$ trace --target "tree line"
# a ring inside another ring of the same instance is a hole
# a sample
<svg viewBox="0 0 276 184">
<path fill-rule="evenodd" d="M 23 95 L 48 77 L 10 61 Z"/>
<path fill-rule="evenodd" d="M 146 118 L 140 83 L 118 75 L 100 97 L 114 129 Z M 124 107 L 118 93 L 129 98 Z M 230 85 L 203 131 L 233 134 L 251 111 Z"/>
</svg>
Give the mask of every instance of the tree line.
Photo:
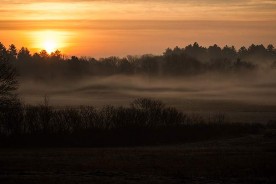
<svg viewBox="0 0 276 184">
<path fill-rule="evenodd" d="M 162 55 L 157 55 L 127 56 L 122 58 L 113 56 L 104 58 L 96 59 L 92 57 L 78 57 L 76 56 L 68 57 L 64 55 L 58 50 L 49 54 L 44 50 L 38 53 L 31 54 L 28 48 L 24 47 L 18 50 L 15 45 L 11 45 L 7 48 L 0 42 L 0 56 L 15 66 L 22 77 L 35 77 L 49 79 L 56 77 L 73 77 L 103 75 L 114 75 L 118 74 L 133 75 L 144 75 L 157 76 L 176 75 L 180 76 L 185 75 L 200 74 L 206 72 L 229 72 L 250 71 L 265 66 L 270 68 L 276 67 L 276 51 L 272 43 L 266 47 L 263 45 L 252 45 L 247 48 L 243 47 L 237 50 L 234 46 L 226 46 L 222 48 L 217 45 L 206 47 L 201 46 L 196 42 L 183 48 L 178 47 L 166 49 Z"/>
</svg>

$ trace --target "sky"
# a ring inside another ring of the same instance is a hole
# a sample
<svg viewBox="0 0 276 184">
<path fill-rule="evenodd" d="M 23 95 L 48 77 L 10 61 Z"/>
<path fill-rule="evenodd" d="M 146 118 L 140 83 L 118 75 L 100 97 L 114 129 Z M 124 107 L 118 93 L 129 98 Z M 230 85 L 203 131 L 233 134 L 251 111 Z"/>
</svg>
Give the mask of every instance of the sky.
<svg viewBox="0 0 276 184">
<path fill-rule="evenodd" d="M 233 45 L 238 48 L 241 46 L 249 46 L 251 43 L 268 45 L 269 43 L 276 45 L 276 0 L 169 0 L 56 0 L 45 0 L 41 1 L 29 0 L 0 0 L 0 40 L 7 48 L 10 44 L 14 44 L 19 48 L 23 46 L 29 48 L 33 53 L 45 49 L 49 52 L 59 48 L 66 55 L 89 56 L 98 58 L 101 57 L 152 54 L 161 54 L 166 48 L 178 46 L 183 47 L 189 44 L 196 42 L 204 46 L 216 44 L 222 46 L 229 45 Z"/>
</svg>

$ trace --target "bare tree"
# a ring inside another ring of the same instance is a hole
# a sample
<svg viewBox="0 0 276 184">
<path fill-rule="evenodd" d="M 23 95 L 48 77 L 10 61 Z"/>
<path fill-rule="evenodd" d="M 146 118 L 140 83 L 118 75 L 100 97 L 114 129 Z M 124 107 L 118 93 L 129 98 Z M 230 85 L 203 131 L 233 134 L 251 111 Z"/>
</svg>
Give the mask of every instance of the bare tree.
<svg viewBox="0 0 276 184">
<path fill-rule="evenodd" d="M 8 105 L 11 105 L 18 102 L 17 98 L 16 91 L 18 88 L 18 82 L 16 78 L 17 74 L 15 69 L 10 65 L 4 57 L 0 57 L 0 108 L 4 107 Z"/>
</svg>

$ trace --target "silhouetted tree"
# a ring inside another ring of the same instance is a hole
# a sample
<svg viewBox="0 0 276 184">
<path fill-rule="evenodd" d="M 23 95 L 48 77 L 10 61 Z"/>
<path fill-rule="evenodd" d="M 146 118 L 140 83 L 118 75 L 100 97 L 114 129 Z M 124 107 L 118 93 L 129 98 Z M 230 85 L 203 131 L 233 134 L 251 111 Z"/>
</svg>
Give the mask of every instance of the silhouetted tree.
<svg viewBox="0 0 276 184">
<path fill-rule="evenodd" d="M 18 60 L 24 62 L 29 62 L 31 60 L 31 56 L 30 52 L 27 48 L 23 47 L 19 50 L 18 55 Z"/>
<path fill-rule="evenodd" d="M 5 46 L 0 42 L 0 57 L 3 61 L 4 57 L 5 59 L 9 59 L 7 58 L 8 54 Z"/>
<path fill-rule="evenodd" d="M 196 41 L 193 45 L 189 45 L 185 47 L 185 53 L 189 56 L 201 61 L 205 62 L 208 61 L 207 49 L 205 47 L 199 46 L 199 45 Z"/>
<path fill-rule="evenodd" d="M 50 56 L 51 60 L 55 62 L 57 62 L 61 60 L 62 58 L 62 56 L 61 51 L 57 50 L 56 51 L 51 53 Z"/>
<path fill-rule="evenodd" d="M 118 65 L 118 71 L 119 73 L 128 74 L 132 74 L 133 72 L 133 65 L 129 62 L 127 58 L 123 58 L 122 60 L 119 60 Z"/>
<path fill-rule="evenodd" d="M 222 52 L 223 58 L 231 60 L 231 61 L 236 59 L 237 58 L 237 54 L 236 50 L 234 46 L 230 47 L 226 45 L 222 50 Z"/>
<path fill-rule="evenodd" d="M 76 56 L 72 56 L 70 61 L 72 62 L 76 62 L 74 63 L 79 62 L 79 58 Z"/>
<path fill-rule="evenodd" d="M 161 64 L 158 59 L 158 58 L 152 55 L 148 55 L 150 54 L 147 55 L 143 55 L 140 59 L 139 64 L 140 62 L 141 72 L 148 75 L 154 75 L 158 74 L 158 73 L 160 70 Z"/>
<path fill-rule="evenodd" d="M 262 44 L 260 45 L 256 45 L 252 44 L 250 47 L 249 45 L 248 52 L 250 55 L 250 57 L 255 57 L 262 58 L 268 56 L 266 55 L 267 51 L 266 49 Z"/>
<path fill-rule="evenodd" d="M 256 66 L 251 63 L 240 60 L 242 59 L 237 59 L 234 63 L 234 69 L 239 70 L 246 70 L 255 68 Z"/>
<path fill-rule="evenodd" d="M 2 108 L 8 105 L 12 105 L 13 103 L 17 102 L 16 94 L 15 93 L 18 87 L 18 82 L 16 79 L 16 74 L 17 76 L 15 69 L 8 64 L 6 60 L 2 57 L 0 57 L 0 104 L 1 108 Z"/>
<path fill-rule="evenodd" d="M 243 47 L 240 48 L 238 52 L 238 54 L 239 58 L 243 58 L 243 57 L 247 56 L 248 52 L 247 48 L 243 46 Z"/>
<path fill-rule="evenodd" d="M 267 51 L 271 53 L 274 52 L 274 46 L 271 44 L 270 43 L 267 47 Z"/>
<path fill-rule="evenodd" d="M 216 44 L 214 45 L 209 47 L 208 49 L 208 53 L 211 60 L 221 59 L 222 57 L 222 52 L 221 48 L 217 45 Z"/>
<path fill-rule="evenodd" d="M 8 54 L 9 60 L 13 62 L 16 61 L 17 57 L 17 50 L 14 44 L 11 44 L 9 47 L 8 52 L 7 50 Z"/>
<path fill-rule="evenodd" d="M 276 58 L 276 51 L 273 45 L 271 44 L 270 43 L 267 47 L 267 51 L 270 55 L 270 57 L 272 57 L 272 60 L 275 56 Z"/>
<path fill-rule="evenodd" d="M 47 51 L 45 50 L 41 50 L 39 54 L 40 58 L 44 60 L 47 60 L 49 57 L 49 55 Z"/>
</svg>

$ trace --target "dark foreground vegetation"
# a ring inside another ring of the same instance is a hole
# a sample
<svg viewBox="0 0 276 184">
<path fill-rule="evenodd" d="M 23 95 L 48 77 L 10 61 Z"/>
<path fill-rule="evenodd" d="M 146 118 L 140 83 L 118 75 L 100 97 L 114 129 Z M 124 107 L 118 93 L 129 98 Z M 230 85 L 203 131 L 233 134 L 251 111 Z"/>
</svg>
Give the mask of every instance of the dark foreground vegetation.
<svg viewBox="0 0 276 184">
<path fill-rule="evenodd" d="M 33 148 L 0 148 L 0 183 L 11 184 L 34 184 L 38 183 L 43 184 L 49 183 L 72 184 L 81 183 L 88 184 L 93 183 L 116 184 L 126 183 L 135 184 L 146 184 L 150 183 L 155 184 L 182 184 L 184 183 L 193 184 L 276 184 L 275 170 L 276 160 L 276 151 L 275 146 L 276 142 L 274 130 L 274 138 L 272 132 L 263 132 L 259 134 L 253 134 L 245 136 L 228 138 L 167 146 L 119 148 L 41 148 L 37 149 Z"/>
<path fill-rule="evenodd" d="M 141 98 L 133 101 L 129 107 L 120 107 L 108 106 L 98 109 L 90 107 L 55 109 L 47 104 L 47 98 L 44 105 L 36 106 L 16 106 L 1 109 L 0 118 L 0 131 L 1 139 L 0 144 L 3 146 L 102 146 L 127 146 L 173 144 L 210 139 L 243 135 L 248 134 L 257 133 L 265 129 L 269 125 L 263 124 L 252 124 L 232 123 L 228 122 L 223 114 L 219 114 L 211 116 L 207 120 L 198 115 L 187 115 L 182 113 L 171 107 L 167 107 L 161 102 L 157 100 L 145 99 Z M 272 122 L 269 126 L 274 126 Z"/>
</svg>

